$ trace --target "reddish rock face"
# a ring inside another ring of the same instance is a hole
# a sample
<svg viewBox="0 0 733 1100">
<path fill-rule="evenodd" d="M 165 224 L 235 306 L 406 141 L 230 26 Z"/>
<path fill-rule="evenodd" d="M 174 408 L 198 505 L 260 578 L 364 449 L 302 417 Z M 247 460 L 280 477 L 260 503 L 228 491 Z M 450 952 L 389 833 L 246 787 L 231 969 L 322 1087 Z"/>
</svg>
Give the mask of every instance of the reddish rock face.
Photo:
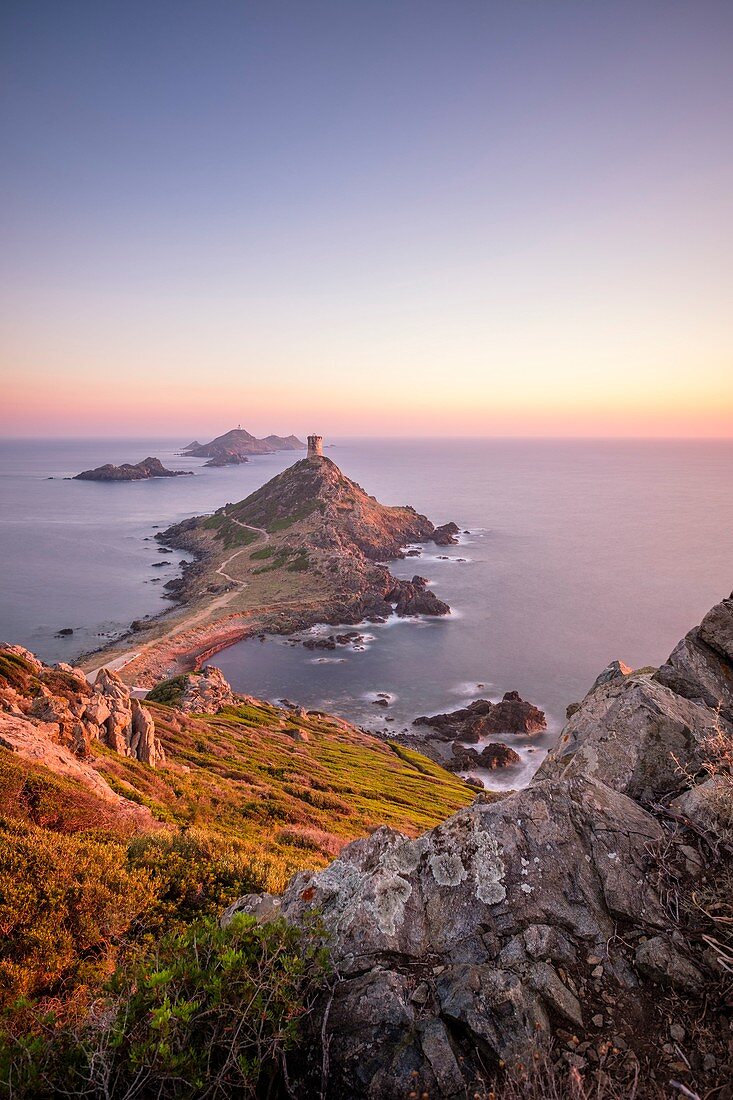
<svg viewBox="0 0 733 1100">
<path fill-rule="evenodd" d="M 451 712 L 429 716 L 423 716 L 415 719 L 414 725 L 431 727 L 442 737 L 476 742 L 483 736 L 504 733 L 531 735 L 543 731 L 546 727 L 546 718 L 543 711 L 521 698 L 515 690 L 506 693 L 498 704 L 487 700 L 477 700 L 467 707 Z"/>
<path fill-rule="evenodd" d="M 489 743 L 479 752 L 456 741 L 453 746 L 453 755 L 446 765 L 452 771 L 463 771 L 484 768 L 494 770 L 507 767 L 521 763 L 521 758 L 518 753 L 504 743 Z"/>
<path fill-rule="evenodd" d="M 6 657 L 5 674 L 0 676 L 0 721 L 4 713 L 24 718 L 33 725 L 41 738 L 47 738 L 82 758 L 88 755 L 92 741 L 100 741 L 121 755 L 134 758 L 153 767 L 165 763 L 165 754 L 155 733 L 155 726 L 149 711 L 130 695 L 130 691 L 115 673 L 104 668 L 100 670 L 93 685 L 89 684 L 83 671 L 68 665 L 45 666 L 27 651 L 17 646 L 0 646 L 0 656 Z"/>
</svg>

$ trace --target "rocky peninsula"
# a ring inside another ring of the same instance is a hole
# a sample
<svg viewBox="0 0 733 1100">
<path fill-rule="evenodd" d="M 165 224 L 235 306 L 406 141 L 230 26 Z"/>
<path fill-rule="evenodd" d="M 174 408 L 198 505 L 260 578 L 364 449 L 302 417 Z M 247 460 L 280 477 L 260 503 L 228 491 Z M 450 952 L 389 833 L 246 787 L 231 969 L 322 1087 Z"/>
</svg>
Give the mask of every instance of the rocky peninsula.
<svg viewBox="0 0 733 1100">
<path fill-rule="evenodd" d="M 119 466 L 108 464 L 76 474 L 73 479 L 78 480 L 101 481 L 134 481 L 155 478 L 186 476 L 192 476 L 193 471 L 173 471 L 164 467 L 158 458 L 148 457 L 135 464 L 124 463 Z"/>
<path fill-rule="evenodd" d="M 216 651 L 261 631 L 287 634 L 321 623 L 352 625 L 364 621 L 384 621 L 391 616 L 446 615 L 451 609 L 432 592 L 422 576 L 397 580 L 384 563 L 404 556 L 404 546 L 417 540 L 452 541 L 458 528 L 452 523 L 439 527 L 409 506 L 391 507 L 380 504 L 319 451 L 314 451 L 240 502 L 226 505 L 212 515 L 190 518 L 155 536 L 163 546 L 189 551 L 197 560 L 183 566 L 182 577 L 166 582 L 167 595 L 179 604 L 173 614 L 145 622 L 143 632 L 136 634 L 134 651 L 126 644 L 111 647 L 85 661 L 86 668 L 116 659 L 122 677 L 130 684 L 148 688 L 162 678 L 197 668 Z"/>
</svg>

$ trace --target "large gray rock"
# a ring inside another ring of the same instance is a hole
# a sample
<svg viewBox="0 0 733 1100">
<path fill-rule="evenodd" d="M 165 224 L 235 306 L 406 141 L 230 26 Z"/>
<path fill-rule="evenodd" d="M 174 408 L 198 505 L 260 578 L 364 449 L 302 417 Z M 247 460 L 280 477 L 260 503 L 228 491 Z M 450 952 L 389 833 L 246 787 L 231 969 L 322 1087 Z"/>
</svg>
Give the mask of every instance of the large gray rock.
<svg viewBox="0 0 733 1100">
<path fill-rule="evenodd" d="M 628 1047 L 631 1067 L 652 1048 L 662 1057 L 670 1046 L 656 1010 L 664 988 L 691 1000 L 693 1018 L 701 1011 L 695 999 L 709 994 L 717 963 L 692 945 L 700 938 L 679 935 L 669 910 L 664 861 L 670 858 L 669 834 L 661 824 L 696 816 L 696 827 L 706 827 L 699 807 L 711 804 L 710 786 L 705 780 L 706 742 L 726 722 L 710 703 L 725 696 L 731 674 L 730 601 L 722 601 L 693 635 L 696 665 L 682 665 L 679 646 L 666 665 L 696 690 L 676 690 L 673 676 L 611 664 L 576 709 L 530 787 L 494 802 L 477 802 L 415 840 L 386 828 L 348 846 L 324 871 L 297 874 L 280 897 L 249 894 L 230 907 L 222 920 L 244 911 L 263 921 L 278 916 L 307 929 L 317 917 L 325 931 L 337 977 L 331 994 L 324 997 L 314 1020 L 314 1037 L 325 1034 L 330 1070 L 321 1095 L 388 1100 L 398 1096 L 465 1097 L 485 1094 L 498 1065 L 531 1059 L 543 1035 L 574 1035 L 569 1050 L 592 1048 L 599 1059 L 598 1027 Z M 693 849 L 681 843 L 675 883 L 690 895 L 703 868 Z M 586 1057 L 570 1053 L 570 1066 L 588 1066 Z M 659 809 L 660 800 L 673 804 L 670 813 Z"/>
<path fill-rule="evenodd" d="M 419 1072 L 421 1087 L 435 1096 L 464 1096 L 469 1079 L 457 1056 L 455 1032 L 493 1061 L 528 1057 L 540 1033 L 549 1034 L 554 1019 L 577 1029 L 585 1021 L 576 981 L 565 969 L 594 952 L 604 955 L 618 922 L 641 918 L 647 926 L 663 928 L 667 918 L 649 882 L 651 846 L 662 836 L 658 823 L 628 797 L 582 776 L 569 781 L 538 783 L 493 805 L 476 803 L 415 841 L 387 828 L 349 846 L 325 871 L 296 875 L 280 900 L 250 894 L 226 912 L 225 923 L 238 911 L 268 919 L 279 912 L 290 922 L 307 924 L 311 913 L 317 913 L 327 932 L 339 981 L 329 1018 L 331 1058 L 337 1068 L 333 1096 L 388 1097 L 408 1095 L 412 1072 Z M 626 990 L 637 982 L 633 971 L 622 958 L 609 960 L 609 974 Z"/>
<path fill-rule="evenodd" d="M 362 970 L 364 956 L 399 954 L 414 958 L 426 955 L 460 955 L 463 962 L 479 962 L 497 956 L 507 932 L 539 925 L 559 926 L 588 944 L 601 943 L 611 934 L 614 919 L 642 915 L 649 923 L 664 921 L 657 899 L 638 879 L 650 865 L 646 845 L 661 836 L 657 821 L 626 797 L 582 776 L 568 783 L 537 783 L 511 797 L 494 803 L 475 803 L 414 841 L 384 826 L 367 839 L 354 842 L 325 871 L 296 874 L 281 898 L 281 914 L 299 922 L 315 906 L 335 940 L 335 956 L 342 974 Z"/>
<path fill-rule="evenodd" d="M 635 799 L 650 803 L 684 786 L 685 780 L 680 770 L 683 765 L 694 770 L 701 768 L 703 746 L 715 730 L 717 715 L 710 707 L 680 696 L 658 680 L 653 673 L 645 672 L 611 679 L 592 690 L 566 724 L 555 746 L 537 771 L 538 778 L 568 779 L 578 776 L 593 778 Z"/>
<path fill-rule="evenodd" d="M 720 711 L 723 718 L 728 721 L 733 721 L 733 598 L 727 598 L 711 609 L 706 615 L 699 626 L 692 629 L 679 643 L 657 673 L 657 679 L 675 692 L 689 699 L 702 701 L 712 708 Z"/>
<path fill-rule="evenodd" d="M 698 627 L 680 641 L 666 662 L 658 670 L 657 679 L 676 693 L 692 700 L 705 702 L 712 710 L 719 710 L 724 720 L 733 721 L 733 666 L 701 640 Z"/>
<path fill-rule="evenodd" d="M 733 592 L 731 595 L 712 608 L 704 617 L 699 628 L 701 639 L 730 663 L 733 663 Z"/>
</svg>

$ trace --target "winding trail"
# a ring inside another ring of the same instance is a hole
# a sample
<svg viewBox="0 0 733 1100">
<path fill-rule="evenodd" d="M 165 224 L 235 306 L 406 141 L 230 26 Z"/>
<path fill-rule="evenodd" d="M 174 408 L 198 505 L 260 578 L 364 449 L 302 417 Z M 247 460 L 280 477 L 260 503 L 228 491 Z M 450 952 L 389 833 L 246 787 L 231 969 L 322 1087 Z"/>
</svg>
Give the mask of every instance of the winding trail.
<svg viewBox="0 0 733 1100">
<path fill-rule="evenodd" d="M 150 649 L 161 645 L 161 643 L 191 629 L 210 617 L 215 612 L 226 606 L 234 597 L 239 589 L 247 587 L 248 582 L 233 577 L 225 571 L 232 561 L 251 548 L 251 543 L 237 550 L 226 559 L 221 564 L 214 572 L 236 586 L 205 605 L 197 612 L 183 621 L 173 624 L 166 633 L 145 643 L 133 654 L 126 654 L 110 661 L 86 673 L 87 678 L 92 684 L 101 667 L 118 671 L 142 656 Z M 266 545 L 270 539 L 269 533 L 264 529 L 245 524 L 226 514 L 229 521 L 244 529 L 253 531 L 262 536 Z M 145 690 L 137 688 L 133 690 Z"/>
<path fill-rule="evenodd" d="M 225 571 L 226 567 L 237 557 L 249 547 L 245 546 L 233 554 L 222 563 L 215 573 L 236 584 L 242 587 L 246 587 L 248 582 L 242 581 L 232 577 Z M 225 517 L 236 525 L 246 530 L 251 530 L 261 534 L 264 538 L 265 543 L 269 542 L 269 533 L 264 529 L 245 524 L 224 513 Z"/>
<path fill-rule="evenodd" d="M 156 645 L 165 639 L 174 635 L 183 629 L 187 630 L 211 616 L 212 612 L 217 611 L 228 604 L 236 594 L 236 588 L 224 593 L 202 608 L 183 623 L 175 625 L 165 635 L 146 644 L 141 649 L 146 650 L 152 645 Z M 226 571 L 226 567 L 236 558 L 250 549 L 250 544 L 236 551 L 226 559 L 214 572 L 235 585 L 239 588 L 246 588 L 249 582 L 232 577 Z M 230 516 L 226 516 L 230 521 L 243 529 L 255 531 L 263 536 L 265 543 L 269 542 L 270 536 L 266 530 L 242 523 Z"/>
</svg>

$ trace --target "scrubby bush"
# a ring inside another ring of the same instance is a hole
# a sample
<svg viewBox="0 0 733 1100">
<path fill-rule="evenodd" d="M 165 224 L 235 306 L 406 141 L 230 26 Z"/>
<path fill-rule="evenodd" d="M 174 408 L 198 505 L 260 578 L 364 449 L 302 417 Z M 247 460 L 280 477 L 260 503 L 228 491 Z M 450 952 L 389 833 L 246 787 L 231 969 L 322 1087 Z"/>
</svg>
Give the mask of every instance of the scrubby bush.
<svg viewBox="0 0 733 1100">
<path fill-rule="evenodd" d="M 138 837 L 131 841 L 128 852 L 128 863 L 131 870 L 149 878 L 155 890 L 156 898 L 154 909 L 147 915 L 147 930 L 153 931 L 189 922 L 203 916 L 218 914 L 235 899 L 244 893 L 283 888 L 289 870 L 261 851 L 258 847 L 234 840 L 228 841 L 217 835 L 197 830 L 191 830 L 175 834 L 155 834 Z"/>
<path fill-rule="evenodd" d="M 155 893 L 150 875 L 142 868 L 132 870 L 128 865 L 125 844 L 111 839 L 57 833 L 31 825 L 7 822 L 0 823 L 0 1006 L 6 1005 L 20 995 L 54 994 L 70 984 L 91 979 L 108 964 L 111 948 L 134 920 L 151 905 Z"/>
<path fill-rule="evenodd" d="M 239 915 L 223 930 L 212 917 L 164 938 L 156 951 L 121 968 L 114 977 L 107 1002 L 81 1021 L 48 1034 L 49 1020 L 38 1019 L 23 1033 L 8 1034 L 0 1045 L 0 1073 L 17 1100 L 66 1094 L 117 1099 L 277 1095 L 288 1051 L 295 1045 L 303 1018 L 326 976 L 326 957 L 316 938 L 310 946 L 282 921 L 258 925 L 251 917 Z"/>
<path fill-rule="evenodd" d="M 188 675 L 181 675 L 169 679 L 160 681 L 147 694 L 146 701 L 157 703 L 169 706 L 176 706 L 180 703 L 188 682 Z"/>
<path fill-rule="evenodd" d="M 723 841 L 733 844 L 733 738 L 724 724 L 718 719 L 716 723 L 715 732 L 709 737 L 704 746 L 704 752 L 706 769 L 712 781 L 713 787 L 710 799 L 710 808 L 715 818 L 717 830 Z"/>
</svg>

